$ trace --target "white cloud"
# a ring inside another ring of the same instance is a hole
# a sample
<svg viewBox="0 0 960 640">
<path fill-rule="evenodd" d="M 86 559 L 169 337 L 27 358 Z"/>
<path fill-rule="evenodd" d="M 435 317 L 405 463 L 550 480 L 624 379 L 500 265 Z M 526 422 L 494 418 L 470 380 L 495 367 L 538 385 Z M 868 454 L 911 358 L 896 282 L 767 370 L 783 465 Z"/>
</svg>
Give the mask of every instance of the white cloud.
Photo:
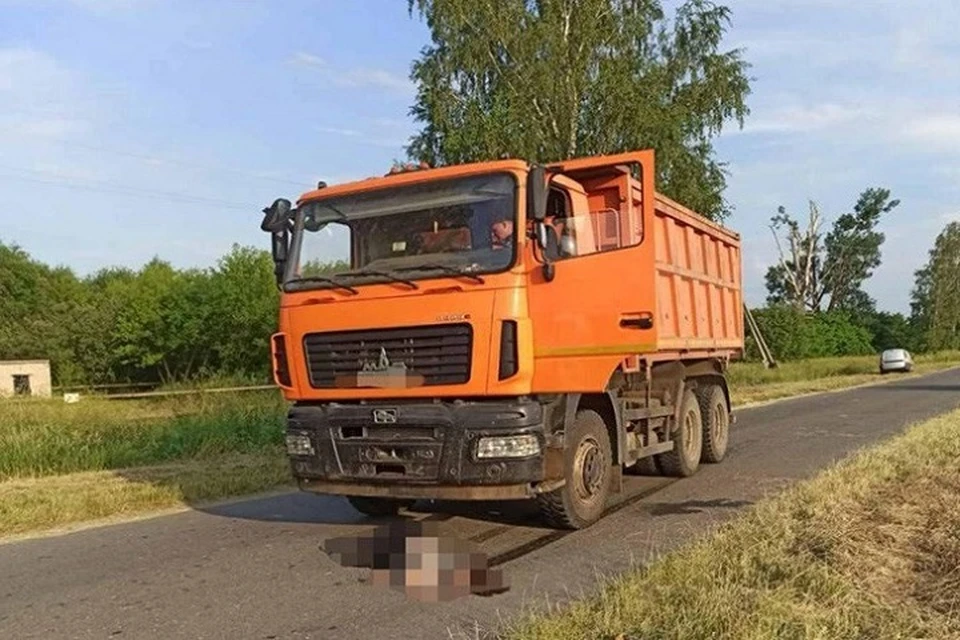
<svg viewBox="0 0 960 640">
<path fill-rule="evenodd" d="M 89 124 L 85 121 L 67 118 L 52 117 L 23 120 L 17 126 L 18 131 L 22 134 L 33 137 L 51 139 L 64 139 L 73 134 L 87 130 Z"/>
<path fill-rule="evenodd" d="M 316 128 L 318 132 L 326 133 L 348 137 L 358 137 L 362 134 L 358 131 L 353 129 L 334 127 L 321 126 Z"/>
<path fill-rule="evenodd" d="M 304 52 L 296 52 L 291 58 L 291 62 L 296 63 L 313 66 L 326 67 L 326 62 L 320 57 Z"/>
<path fill-rule="evenodd" d="M 60 140 L 89 129 L 88 119 L 82 111 L 75 81 L 70 72 L 64 68 L 52 57 L 40 51 L 29 48 L 0 48 L 0 151 L 5 146 L 15 147 L 30 139 Z"/>
<path fill-rule="evenodd" d="M 876 36 L 849 34 L 842 40 L 809 33 L 791 30 L 766 29 L 755 35 L 731 39 L 730 48 L 744 49 L 744 58 L 753 63 L 784 63 L 791 64 L 797 62 L 799 57 L 805 67 L 838 68 L 857 62 L 876 63 L 878 42 Z"/>
<path fill-rule="evenodd" d="M 946 114 L 941 113 L 914 117 L 906 123 L 903 129 L 903 135 L 908 140 L 922 145 L 929 149 L 960 153 L 960 113 Z"/>
<path fill-rule="evenodd" d="M 939 221 L 944 225 L 948 224 L 952 222 L 960 222 L 960 211 L 953 211 L 955 212 L 943 213 L 939 217 Z"/>
<path fill-rule="evenodd" d="M 347 69 L 334 67 L 322 58 L 310 53 L 301 51 L 293 54 L 290 59 L 291 63 L 312 68 L 336 86 L 355 88 L 375 88 L 393 92 L 406 93 L 411 93 L 414 87 L 413 83 L 405 76 L 387 70 L 360 67 Z"/>
<path fill-rule="evenodd" d="M 53 58 L 35 49 L 19 47 L 0 49 L 0 94 L 6 94 L 3 99 L 12 101 L 17 99 L 26 89 L 32 93 L 40 91 L 50 94 L 66 79 L 66 73 Z"/>
<path fill-rule="evenodd" d="M 782 133 L 811 132 L 874 118 L 876 114 L 864 107 L 828 103 L 810 106 L 792 106 L 776 109 L 768 115 L 762 115 L 747 120 L 742 131 L 732 129 L 729 133 Z"/>
<path fill-rule="evenodd" d="M 394 128 L 392 129 L 401 128 L 407 129 L 412 126 L 412 122 L 407 120 L 396 118 L 377 118 L 371 121 L 375 126 L 386 128 Z"/>
<path fill-rule="evenodd" d="M 357 87 L 373 87 L 402 92 L 412 91 L 413 85 L 407 77 L 380 69 L 365 69 L 359 68 L 346 71 L 334 76 L 334 81 L 342 86 Z"/>
<path fill-rule="evenodd" d="M 68 3 L 86 10 L 97 12 L 113 12 L 119 10 L 139 9 L 148 4 L 156 3 L 156 0 L 67 0 Z"/>
</svg>

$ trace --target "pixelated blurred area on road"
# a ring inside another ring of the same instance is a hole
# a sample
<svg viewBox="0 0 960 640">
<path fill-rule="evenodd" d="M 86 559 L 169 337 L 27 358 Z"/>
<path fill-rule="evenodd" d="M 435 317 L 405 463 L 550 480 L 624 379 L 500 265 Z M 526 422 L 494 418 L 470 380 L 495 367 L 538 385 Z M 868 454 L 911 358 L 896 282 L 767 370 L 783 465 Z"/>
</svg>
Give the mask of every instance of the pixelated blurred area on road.
<svg viewBox="0 0 960 640">
<path fill-rule="evenodd" d="M 369 536 L 331 538 L 324 543 L 323 551 L 343 567 L 363 567 L 372 569 L 371 583 L 401 591 L 409 597 L 421 601 L 447 601 L 471 594 L 488 596 L 507 591 L 509 588 L 500 569 L 488 567 L 489 559 L 466 542 L 452 537 L 440 536 L 434 523 L 400 520 L 376 528 Z"/>
</svg>

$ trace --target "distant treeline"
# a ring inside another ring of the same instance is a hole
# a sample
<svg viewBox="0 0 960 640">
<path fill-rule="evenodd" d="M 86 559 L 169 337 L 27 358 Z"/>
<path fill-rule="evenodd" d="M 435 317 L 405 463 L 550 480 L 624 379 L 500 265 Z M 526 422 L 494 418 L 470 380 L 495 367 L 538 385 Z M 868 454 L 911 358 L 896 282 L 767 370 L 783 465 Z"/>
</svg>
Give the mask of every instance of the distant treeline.
<svg viewBox="0 0 960 640">
<path fill-rule="evenodd" d="M 268 251 L 236 246 L 214 268 L 179 270 L 157 258 L 137 270 L 110 267 L 83 279 L 66 267 L 50 267 L 32 259 L 22 248 L 0 244 L 0 360 L 37 358 L 50 359 L 55 385 L 90 385 L 123 382 L 171 382 L 226 376 L 260 382 L 270 380 L 269 336 L 276 330 L 279 296 L 274 279 L 272 262 Z"/>
<path fill-rule="evenodd" d="M 269 336 L 276 330 L 279 296 L 268 251 L 236 246 L 212 268 L 180 270 L 157 258 L 137 270 L 109 268 L 82 279 L 65 267 L 51 267 L 34 260 L 21 248 L 0 244 L 0 360 L 38 358 L 51 360 L 55 385 L 91 385 L 124 382 L 179 382 L 225 377 L 259 383 L 270 381 Z M 928 321 L 932 314 L 920 304 L 915 318 L 875 311 L 856 315 L 845 312 L 804 313 L 786 305 L 773 305 L 754 311 L 769 345 L 779 360 L 867 354 L 898 345 L 918 351 L 927 348 L 957 348 L 955 334 L 930 330 L 944 324 Z M 324 266 L 331 271 L 346 268 L 344 262 Z M 929 334 L 937 340 L 937 345 L 927 345 Z"/>
</svg>

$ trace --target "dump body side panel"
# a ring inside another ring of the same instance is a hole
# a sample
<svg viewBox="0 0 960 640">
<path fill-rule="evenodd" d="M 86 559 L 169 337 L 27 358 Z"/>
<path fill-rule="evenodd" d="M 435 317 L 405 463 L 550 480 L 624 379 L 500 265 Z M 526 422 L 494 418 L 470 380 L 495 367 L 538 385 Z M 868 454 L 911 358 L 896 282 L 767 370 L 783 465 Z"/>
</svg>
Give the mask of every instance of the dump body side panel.
<svg viewBox="0 0 960 640">
<path fill-rule="evenodd" d="M 708 221 L 668 198 L 657 193 L 653 226 L 657 299 L 657 351 L 706 350 L 741 351 L 743 347 L 741 244 L 738 235 Z"/>
</svg>

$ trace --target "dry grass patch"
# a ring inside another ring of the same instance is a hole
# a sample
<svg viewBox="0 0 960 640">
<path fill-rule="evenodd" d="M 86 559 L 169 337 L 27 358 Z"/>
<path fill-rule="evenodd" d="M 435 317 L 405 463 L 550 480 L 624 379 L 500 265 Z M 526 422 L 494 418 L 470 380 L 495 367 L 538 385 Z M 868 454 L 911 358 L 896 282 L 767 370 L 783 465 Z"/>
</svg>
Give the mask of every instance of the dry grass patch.
<svg viewBox="0 0 960 640">
<path fill-rule="evenodd" d="M 911 428 L 906 434 L 852 458 L 758 506 L 716 532 L 648 566 L 614 580 L 597 596 L 546 615 L 537 614 L 519 621 L 500 637 L 511 640 L 601 638 L 628 640 L 682 638 L 885 638 L 960 639 L 960 466 L 960 411 Z"/>
<path fill-rule="evenodd" d="M 268 490 L 291 482 L 289 465 L 281 449 L 273 449 L 255 454 L 232 454 L 201 460 L 194 460 L 123 470 L 87 472 L 36 478 L 14 479 L 0 482 L 0 536 L 15 535 L 42 529 L 56 528 L 85 521 L 134 515 L 184 505 L 195 505 L 214 500 Z"/>
</svg>

